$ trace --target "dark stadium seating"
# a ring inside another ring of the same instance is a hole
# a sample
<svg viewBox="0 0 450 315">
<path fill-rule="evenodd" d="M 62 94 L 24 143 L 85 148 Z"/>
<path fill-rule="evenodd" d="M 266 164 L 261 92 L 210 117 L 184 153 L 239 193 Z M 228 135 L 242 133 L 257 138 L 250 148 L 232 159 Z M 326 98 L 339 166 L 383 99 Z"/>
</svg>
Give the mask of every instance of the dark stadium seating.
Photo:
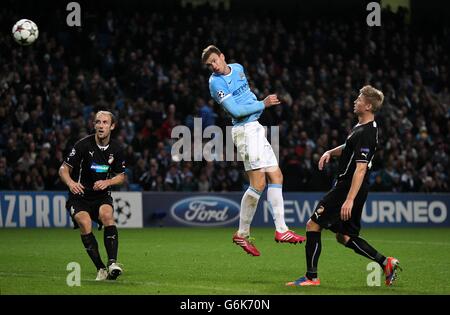
<svg viewBox="0 0 450 315">
<path fill-rule="evenodd" d="M 30 47 L 19 47 L 5 31 L 0 37 L 0 190 L 65 190 L 58 176 L 58 168 L 76 141 L 93 130 L 93 115 L 96 110 L 107 109 L 118 115 L 119 123 L 114 135 L 122 144 L 126 155 L 128 182 L 127 190 L 182 191 L 218 191 L 243 190 L 246 180 L 241 163 L 175 162 L 171 160 L 171 129 L 180 124 L 192 127 L 193 117 L 202 117 L 203 126 L 216 124 L 222 128 L 232 123 L 220 107 L 211 100 L 208 89 L 208 71 L 200 63 L 202 48 L 213 42 L 223 50 L 228 62 L 238 62 L 245 67 L 256 95 L 261 99 L 270 93 L 277 93 L 284 103 L 265 112 L 259 121 L 264 125 L 280 127 L 280 165 L 284 174 L 285 191 L 325 191 L 330 187 L 336 160 L 323 172 L 318 171 L 317 162 L 323 152 L 342 143 L 355 122 L 352 105 L 362 85 L 371 84 L 385 92 L 385 102 L 377 118 L 381 133 L 379 150 L 373 162 L 371 181 L 373 191 L 426 192 L 449 191 L 449 174 L 450 88 L 449 75 L 450 29 L 448 24 L 437 29 L 416 27 L 406 11 L 383 11 L 382 28 L 367 27 L 363 10 L 359 18 L 345 19 L 329 15 L 325 18 L 308 17 L 287 19 L 278 11 L 229 11 L 203 6 L 199 8 L 182 8 L 173 3 L 169 10 L 156 6 L 146 10 L 123 9 L 113 4 L 102 12 L 93 4 L 83 12 L 83 27 L 71 28 L 65 25 L 66 13 L 63 6 L 52 19 L 45 19 L 45 7 L 28 6 L 40 30 L 40 38 Z M 0 11 L 0 26 L 9 30 L 19 17 L 12 14 L 13 1 L 6 1 L 9 5 Z M 136 6 L 144 4 L 135 0 Z"/>
</svg>

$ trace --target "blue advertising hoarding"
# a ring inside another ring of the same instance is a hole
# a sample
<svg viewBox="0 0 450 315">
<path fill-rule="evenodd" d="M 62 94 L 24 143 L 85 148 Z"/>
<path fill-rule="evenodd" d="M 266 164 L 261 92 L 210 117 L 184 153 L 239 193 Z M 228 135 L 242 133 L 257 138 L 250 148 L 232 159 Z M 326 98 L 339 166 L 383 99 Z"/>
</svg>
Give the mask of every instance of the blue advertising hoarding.
<svg viewBox="0 0 450 315">
<path fill-rule="evenodd" d="M 242 193 L 189 193 L 113 192 L 116 221 L 120 227 L 184 226 L 189 227 L 215 227 L 238 226 L 240 205 Z M 407 226 L 450 227 L 450 220 L 448 212 L 450 205 L 450 194 L 409 194 L 387 193 L 370 193 L 362 215 L 362 225 L 369 227 L 396 227 Z M 28 192 L 0 191 L 0 228 L 7 227 L 44 227 L 48 228 L 59 227 L 74 227 L 65 207 L 67 192 Z M 285 216 L 286 222 L 290 227 L 304 226 L 314 210 L 323 193 L 284 193 Z M 252 225 L 265 227 L 273 227 L 273 219 L 264 193 L 260 200 Z"/>
<path fill-rule="evenodd" d="M 24 228 L 33 227 L 73 227 L 72 221 L 65 206 L 67 198 L 67 192 L 28 192 L 2 191 L 0 194 L 0 227 L 7 227 L 11 228 L 18 227 Z"/>
<path fill-rule="evenodd" d="M 205 194 L 179 193 L 143 193 L 143 212 L 144 226 L 237 226 L 239 218 L 239 207 L 242 193 L 209 193 Z M 450 194 L 409 194 L 387 193 L 370 193 L 363 211 L 362 218 L 362 226 L 388 226 L 392 227 L 405 226 L 450 226 L 450 220 L 448 214 L 448 210 L 450 206 Z M 324 193 L 284 193 L 285 215 L 287 226 L 304 226 Z M 273 221 L 265 193 L 260 200 L 252 225 L 257 226 L 273 226 Z"/>
<path fill-rule="evenodd" d="M 61 228 L 73 228 L 73 223 L 66 208 L 66 202 L 68 195 L 66 192 L 34 192 L 0 191 L 0 228 L 52 228 L 56 227 Z M 142 227 L 142 194 L 138 192 L 112 192 L 113 201 L 115 213 L 115 220 L 118 227 L 127 227 L 131 228 Z"/>
</svg>

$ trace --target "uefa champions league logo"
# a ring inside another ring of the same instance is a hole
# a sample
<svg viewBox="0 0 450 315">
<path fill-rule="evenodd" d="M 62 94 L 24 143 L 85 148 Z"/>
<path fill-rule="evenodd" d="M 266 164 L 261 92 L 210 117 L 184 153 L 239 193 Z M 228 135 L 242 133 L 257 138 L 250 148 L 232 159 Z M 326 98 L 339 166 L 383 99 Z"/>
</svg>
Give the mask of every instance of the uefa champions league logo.
<svg viewBox="0 0 450 315">
<path fill-rule="evenodd" d="M 131 218 L 132 214 L 130 203 L 128 200 L 125 200 L 119 197 L 114 199 L 115 218 L 115 222 L 120 225 L 122 225 L 126 224 L 129 219 Z"/>
</svg>

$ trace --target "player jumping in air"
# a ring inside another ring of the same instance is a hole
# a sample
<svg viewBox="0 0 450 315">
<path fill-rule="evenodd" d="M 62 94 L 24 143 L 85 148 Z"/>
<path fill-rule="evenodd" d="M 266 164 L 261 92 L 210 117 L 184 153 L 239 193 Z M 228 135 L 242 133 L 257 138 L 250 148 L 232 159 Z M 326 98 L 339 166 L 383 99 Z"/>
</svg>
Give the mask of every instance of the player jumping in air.
<svg viewBox="0 0 450 315">
<path fill-rule="evenodd" d="M 233 235 L 233 242 L 240 246 L 248 253 L 254 256 L 261 255 L 250 238 L 250 226 L 253 218 L 261 195 L 266 186 L 266 174 L 269 182 L 267 194 L 267 198 L 271 208 L 276 228 L 275 242 L 300 243 L 306 239 L 287 228 L 284 217 L 284 203 L 282 193 L 282 187 L 283 177 L 273 150 L 266 138 L 264 127 L 257 121 L 265 108 L 281 104 L 276 95 L 269 95 L 262 101 L 258 101 L 255 94 L 251 91 L 242 65 L 235 63 L 227 65 L 224 54 L 216 47 L 211 45 L 203 50 L 202 61 L 212 73 L 209 80 L 209 88 L 212 98 L 227 111 L 232 118 L 233 127 L 232 132 L 232 138 L 243 161 L 245 169 L 251 184 L 242 197 L 241 204 L 239 230 Z"/>
<path fill-rule="evenodd" d="M 377 125 L 374 119 L 374 114 L 382 105 L 384 97 L 382 92 L 369 85 L 362 88 L 358 97 L 354 103 L 354 112 L 358 117 L 358 124 L 353 128 L 344 145 L 342 145 L 324 153 L 319 161 L 319 170 L 323 169 L 324 164 L 328 163 L 332 156 L 340 156 L 338 169 L 339 171 L 335 185 L 323 198 L 318 204 L 316 209 L 307 223 L 306 242 L 305 246 L 307 271 L 305 275 L 294 281 L 287 283 L 288 286 L 317 286 L 321 284 L 318 275 L 318 263 L 321 251 L 321 229 L 328 229 L 336 233 L 336 238 L 338 242 L 353 250 L 358 254 L 377 262 L 385 272 L 385 284 L 390 286 L 396 278 L 399 267 L 399 260 L 393 257 L 386 257 L 381 254 L 366 241 L 359 236 L 361 215 L 368 193 L 369 186 L 368 179 L 368 171 L 371 167 L 372 160 L 378 143 L 378 132 Z"/>
</svg>

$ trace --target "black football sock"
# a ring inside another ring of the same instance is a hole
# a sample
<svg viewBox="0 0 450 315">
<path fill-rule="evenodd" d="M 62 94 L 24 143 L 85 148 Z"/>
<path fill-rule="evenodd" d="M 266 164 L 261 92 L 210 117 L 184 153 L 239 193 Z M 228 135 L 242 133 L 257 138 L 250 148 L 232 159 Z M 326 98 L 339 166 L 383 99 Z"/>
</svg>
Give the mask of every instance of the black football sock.
<svg viewBox="0 0 450 315">
<path fill-rule="evenodd" d="M 108 258 L 108 265 L 112 263 L 116 262 L 117 258 L 118 248 L 118 231 L 115 225 L 111 225 L 113 226 L 106 226 L 104 229 L 104 244 L 107 252 Z"/>
<path fill-rule="evenodd" d="M 306 277 L 309 279 L 317 278 L 318 274 L 317 273 L 318 262 L 321 251 L 321 232 L 312 231 L 308 231 L 306 234 L 306 243 L 305 248 L 307 264 L 307 270 Z"/>
<path fill-rule="evenodd" d="M 85 235 L 81 235 L 81 239 L 87 252 L 97 269 L 105 268 L 105 266 L 101 259 L 100 254 L 98 248 L 98 244 L 95 237 L 93 233 L 92 232 L 90 233 Z"/>
<path fill-rule="evenodd" d="M 352 249 L 357 253 L 376 262 L 381 266 L 383 267 L 384 262 L 386 258 L 386 257 L 382 255 L 375 249 L 363 239 L 359 237 L 351 237 L 345 246 Z"/>
</svg>

